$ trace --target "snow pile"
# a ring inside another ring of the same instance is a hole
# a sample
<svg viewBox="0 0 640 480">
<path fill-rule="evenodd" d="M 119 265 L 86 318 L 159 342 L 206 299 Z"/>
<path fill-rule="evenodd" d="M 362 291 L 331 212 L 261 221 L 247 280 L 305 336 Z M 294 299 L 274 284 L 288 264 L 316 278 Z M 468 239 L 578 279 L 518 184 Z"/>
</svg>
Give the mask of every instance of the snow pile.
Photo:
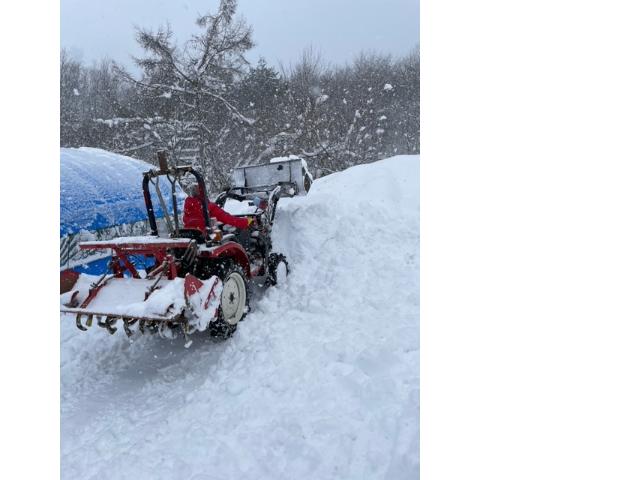
<svg viewBox="0 0 640 480">
<path fill-rule="evenodd" d="M 231 198 L 227 198 L 223 206 L 224 210 L 233 215 L 239 216 L 248 215 L 255 215 L 258 209 L 255 204 L 254 200 L 247 200 L 241 201 Z"/>
<path fill-rule="evenodd" d="M 100 328 L 78 332 L 71 317 L 61 317 L 61 430 L 62 478 L 103 479 L 271 479 L 294 478 L 317 479 L 418 479 L 419 465 L 419 231 L 418 156 L 399 156 L 316 180 L 307 196 L 280 200 L 273 236 L 275 249 L 286 254 L 293 271 L 285 284 L 266 291 L 229 341 L 216 343 L 204 335 L 193 335 L 193 345 L 185 350 L 184 341 L 145 337 L 129 342 L 121 331 L 111 338 Z"/>
</svg>

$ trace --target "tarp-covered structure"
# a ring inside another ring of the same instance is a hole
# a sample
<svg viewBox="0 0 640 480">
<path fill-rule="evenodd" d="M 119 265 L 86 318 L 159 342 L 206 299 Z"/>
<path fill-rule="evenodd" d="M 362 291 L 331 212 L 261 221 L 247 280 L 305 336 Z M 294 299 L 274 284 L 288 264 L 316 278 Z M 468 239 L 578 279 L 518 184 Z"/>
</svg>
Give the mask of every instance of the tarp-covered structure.
<svg viewBox="0 0 640 480">
<path fill-rule="evenodd" d="M 116 237 L 147 234 L 149 230 L 147 214 L 142 189 L 143 174 L 155 167 L 149 163 L 118 154 L 99 149 L 82 147 L 82 148 L 60 148 L 60 270 L 71 268 L 91 273 L 102 273 L 106 266 L 106 260 L 110 255 L 108 251 L 94 252 L 79 249 L 78 242 L 85 240 L 109 240 Z M 173 213 L 171 197 L 171 185 L 165 177 L 159 177 L 159 187 L 169 212 Z M 160 220 L 164 215 L 154 186 L 150 183 L 149 187 L 159 228 L 165 224 Z M 176 184 L 179 214 L 181 213 L 185 196 L 180 186 Z"/>
<path fill-rule="evenodd" d="M 77 233 L 83 230 L 94 232 L 98 230 L 118 225 L 130 224 L 147 219 L 142 190 L 142 174 L 154 167 L 148 163 L 122 155 L 99 149 L 82 147 L 83 148 L 60 148 L 60 237 Z M 171 200 L 171 185 L 162 177 L 160 187 L 168 208 L 172 211 Z M 163 214 L 155 195 L 155 189 L 150 185 L 157 218 Z M 182 208 L 183 193 L 177 185 L 179 193 L 179 209 Z"/>
</svg>

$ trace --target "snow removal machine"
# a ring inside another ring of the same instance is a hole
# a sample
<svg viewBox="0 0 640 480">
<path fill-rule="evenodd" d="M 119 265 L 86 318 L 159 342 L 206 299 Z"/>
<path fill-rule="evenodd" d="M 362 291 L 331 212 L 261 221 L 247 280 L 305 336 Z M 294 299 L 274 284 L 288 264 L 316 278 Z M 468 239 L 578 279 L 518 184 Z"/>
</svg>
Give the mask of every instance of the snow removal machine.
<svg viewBox="0 0 640 480">
<path fill-rule="evenodd" d="M 235 168 L 233 175 L 233 186 L 219 194 L 214 201 L 232 215 L 250 217 L 254 220 L 248 229 L 240 230 L 221 224 L 209 215 L 206 187 L 202 175 L 191 166 L 168 166 L 166 152 L 158 152 L 159 168 L 150 170 L 143 174 L 142 187 L 150 232 L 147 236 L 121 237 L 110 240 L 79 242 L 79 249 L 94 251 L 110 251 L 110 260 L 106 271 L 101 275 L 90 275 L 70 270 L 61 271 L 61 312 L 75 317 L 76 326 L 84 331 L 95 322 L 112 334 L 116 332 L 119 320 L 127 336 L 132 336 L 135 325 L 141 333 L 156 333 L 166 338 L 184 336 L 187 348 L 190 344 L 189 335 L 197 331 L 210 331 L 211 335 L 224 338 L 230 337 L 249 310 L 250 289 L 256 284 L 268 286 L 283 282 L 289 271 L 285 256 L 272 251 L 271 234 L 277 203 L 280 198 L 306 194 L 313 180 L 302 159 L 293 158 L 262 165 Z M 205 230 L 184 228 L 179 215 L 176 183 L 182 184 L 189 176 L 198 184 Z M 165 200 L 158 186 L 162 177 L 171 184 L 171 198 Z M 155 185 L 156 196 L 162 211 L 162 218 L 157 219 L 149 185 Z"/>
</svg>

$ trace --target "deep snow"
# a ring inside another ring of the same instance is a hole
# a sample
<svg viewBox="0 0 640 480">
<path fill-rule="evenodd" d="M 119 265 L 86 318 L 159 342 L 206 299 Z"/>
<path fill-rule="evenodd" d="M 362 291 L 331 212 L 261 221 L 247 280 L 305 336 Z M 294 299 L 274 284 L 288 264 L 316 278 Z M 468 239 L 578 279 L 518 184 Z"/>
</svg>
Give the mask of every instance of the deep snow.
<svg viewBox="0 0 640 480">
<path fill-rule="evenodd" d="M 76 329 L 73 317 L 61 316 L 61 467 L 63 479 L 334 479 L 415 479 L 419 472 L 419 156 L 400 156 L 361 166 L 316 180 L 308 196 L 280 200 L 273 236 L 275 248 L 287 255 L 293 271 L 285 284 L 266 291 L 229 341 L 215 342 L 205 335 L 194 335 L 192 347 L 184 349 L 184 341 L 145 336 L 130 342 L 121 329 L 112 337 L 96 326 L 85 333 Z"/>
</svg>

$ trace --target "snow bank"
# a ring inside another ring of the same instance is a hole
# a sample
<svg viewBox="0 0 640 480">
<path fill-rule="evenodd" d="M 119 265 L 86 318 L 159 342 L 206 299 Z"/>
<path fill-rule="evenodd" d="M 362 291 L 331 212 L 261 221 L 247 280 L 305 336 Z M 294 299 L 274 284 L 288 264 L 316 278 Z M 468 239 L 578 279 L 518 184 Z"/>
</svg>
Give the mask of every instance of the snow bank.
<svg viewBox="0 0 640 480">
<path fill-rule="evenodd" d="M 418 156 L 400 156 L 317 179 L 307 196 L 280 200 L 274 232 L 274 247 L 287 255 L 293 271 L 285 284 L 267 291 L 230 340 L 220 343 L 198 335 L 189 350 L 183 348 L 184 341 L 145 337 L 130 343 L 121 331 L 112 337 L 96 327 L 84 333 L 77 330 L 72 317 L 61 317 L 61 448 L 62 478 L 102 479 L 111 478 L 212 480 L 217 479 L 417 479 L 419 471 L 419 229 Z"/>
</svg>

